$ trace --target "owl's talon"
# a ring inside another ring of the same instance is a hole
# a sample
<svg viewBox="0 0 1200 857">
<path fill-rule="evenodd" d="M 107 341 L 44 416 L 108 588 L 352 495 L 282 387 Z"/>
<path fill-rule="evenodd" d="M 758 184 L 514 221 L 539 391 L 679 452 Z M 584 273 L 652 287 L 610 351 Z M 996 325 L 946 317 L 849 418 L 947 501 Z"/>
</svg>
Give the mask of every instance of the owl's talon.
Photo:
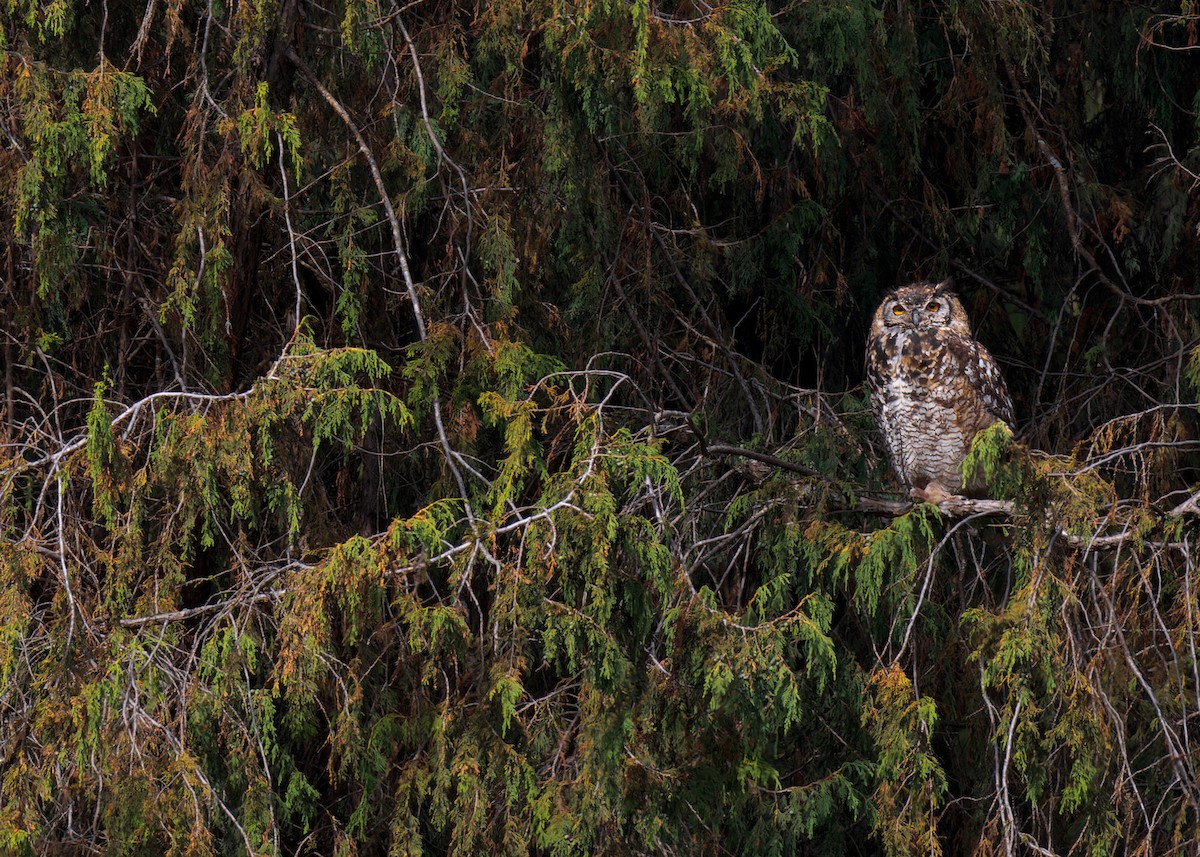
<svg viewBox="0 0 1200 857">
<path fill-rule="evenodd" d="M 960 499 L 959 495 L 949 491 L 938 482 L 932 482 L 921 488 L 915 487 L 910 490 L 910 495 L 914 500 L 939 506 L 948 501 Z"/>
</svg>

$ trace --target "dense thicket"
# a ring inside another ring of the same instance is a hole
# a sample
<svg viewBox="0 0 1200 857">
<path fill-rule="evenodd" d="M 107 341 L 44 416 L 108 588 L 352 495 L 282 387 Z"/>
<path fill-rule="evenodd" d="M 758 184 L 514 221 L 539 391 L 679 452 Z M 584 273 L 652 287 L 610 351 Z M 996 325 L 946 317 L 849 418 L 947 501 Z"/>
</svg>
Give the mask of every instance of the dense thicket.
<svg viewBox="0 0 1200 857">
<path fill-rule="evenodd" d="M 1200 849 L 1200 661 L 1197 657 L 1200 514 L 1200 53 L 1195 3 L 1006 0 L 730 2 L 283 0 L 10 0 L 3 9 L 0 91 L 0 362 L 0 851 L 17 854 L 1168 854 Z M 1017 401 L 1017 443 L 994 432 L 976 450 L 1001 502 L 958 517 L 905 502 L 884 458 L 860 381 L 867 321 L 882 292 L 901 281 L 952 274 Z"/>
</svg>

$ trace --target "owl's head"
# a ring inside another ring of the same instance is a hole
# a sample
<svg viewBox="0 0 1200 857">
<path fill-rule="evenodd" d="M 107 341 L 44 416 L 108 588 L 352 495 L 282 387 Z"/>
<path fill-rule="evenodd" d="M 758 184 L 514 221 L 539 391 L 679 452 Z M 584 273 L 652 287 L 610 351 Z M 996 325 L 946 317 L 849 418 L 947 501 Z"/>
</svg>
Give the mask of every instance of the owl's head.
<svg viewBox="0 0 1200 857">
<path fill-rule="evenodd" d="M 970 336 L 970 326 L 964 307 L 953 290 L 953 280 L 947 279 L 940 282 L 919 282 L 899 287 L 887 295 L 876 311 L 871 330 L 876 334 L 904 329 L 918 330 L 934 328 L 945 328 L 965 336 Z"/>
</svg>

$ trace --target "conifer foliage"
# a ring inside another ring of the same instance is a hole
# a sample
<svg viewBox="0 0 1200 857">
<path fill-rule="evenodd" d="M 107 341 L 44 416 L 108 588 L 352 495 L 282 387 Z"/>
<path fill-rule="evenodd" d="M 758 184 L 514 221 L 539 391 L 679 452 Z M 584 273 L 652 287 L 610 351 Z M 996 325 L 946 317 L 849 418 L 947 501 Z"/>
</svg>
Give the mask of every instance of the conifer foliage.
<svg viewBox="0 0 1200 857">
<path fill-rule="evenodd" d="M 1193 2 L 752 2 L 353 0 L 11 0 L 0 12 L 0 366 L 0 852 L 193 855 L 672 854 L 1185 854 L 1200 848 L 1200 469 L 1200 101 L 1200 13 Z M 1009 381 L 1020 424 L 982 434 L 966 465 L 987 476 L 996 500 L 969 508 L 909 504 L 891 475 L 861 386 L 866 324 L 883 291 L 903 280 L 951 274 Z"/>
</svg>

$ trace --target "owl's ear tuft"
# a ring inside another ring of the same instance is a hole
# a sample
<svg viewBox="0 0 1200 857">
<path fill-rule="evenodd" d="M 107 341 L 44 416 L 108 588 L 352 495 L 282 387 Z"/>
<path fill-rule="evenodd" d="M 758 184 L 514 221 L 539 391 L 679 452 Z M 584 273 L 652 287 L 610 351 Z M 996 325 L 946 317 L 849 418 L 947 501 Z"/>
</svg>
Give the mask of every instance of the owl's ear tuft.
<svg viewBox="0 0 1200 857">
<path fill-rule="evenodd" d="M 952 276 L 947 276 L 946 278 L 936 284 L 934 288 L 934 294 L 938 294 L 953 293 L 955 284 Z"/>
</svg>

